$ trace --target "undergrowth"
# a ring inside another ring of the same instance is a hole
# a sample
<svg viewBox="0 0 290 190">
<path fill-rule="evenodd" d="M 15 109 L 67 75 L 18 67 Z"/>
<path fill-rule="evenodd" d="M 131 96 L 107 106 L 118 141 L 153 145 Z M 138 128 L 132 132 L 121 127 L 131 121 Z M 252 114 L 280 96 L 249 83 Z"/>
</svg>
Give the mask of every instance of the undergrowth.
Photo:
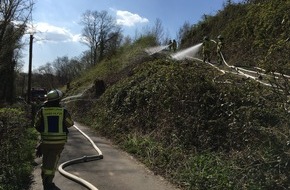
<svg viewBox="0 0 290 190">
<path fill-rule="evenodd" d="M 177 62 L 166 59 L 146 60 L 137 66 L 132 63 L 134 51 L 126 49 L 122 55 L 107 62 L 106 67 L 111 67 L 111 71 L 101 76 L 102 68 L 97 67 L 87 77 L 103 77 L 107 85 L 107 90 L 100 98 L 89 103 L 75 102 L 69 106 L 74 109 L 76 119 L 90 125 L 138 158 L 157 174 L 162 175 L 184 189 L 221 189 L 256 189 L 290 189 L 289 172 L 289 112 L 289 80 L 285 79 L 284 87 L 285 94 L 252 81 L 228 74 L 222 75 L 206 65 L 190 61 Z M 225 36 L 225 58 L 229 63 L 249 67 L 258 66 L 264 68 L 268 72 L 281 72 L 289 75 L 289 50 L 289 26 L 289 17 L 285 12 L 290 6 L 289 1 L 280 0 L 252 1 L 235 4 L 230 1 L 226 3 L 223 11 L 218 12 L 216 16 L 206 15 L 202 21 L 189 27 L 189 31 L 182 37 L 180 47 L 184 49 L 200 42 L 205 35 L 213 39 L 220 35 Z M 120 78 L 120 72 L 126 67 L 123 65 L 135 67 L 131 74 Z M 149 40 L 141 38 L 140 43 L 144 45 L 141 49 L 154 46 Z M 83 82 L 79 80 L 75 83 L 76 88 L 81 87 Z M 93 80 L 84 78 L 91 84 Z M 139 58 L 136 53 L 135 59 Z M 106 81 L 109 75 L 110 80 Z"/>
<path fill-rule="evenodd" d="M 37 137 L 35 130 L 30 126 L 31 122 L 29 116 L 30 111 L 27 106 L 20 105 L 16 105 L 12 107 L 0 108 L 0 147 L 1 145 L 0 154 L 0 190 L 13 190 L 28 189 L 31 182 L 31 174 L 33 167 L 32 165 L 34 149 L 36 143 Z"/>
<path fill-rule="evenodd" d="M 93 122 L 96 129 L 106 136 L 112 139 L 121 146 L 141 160 L 156 173 L 163 175 L 184 189 L 287 189 L 290 184 L 288 178 L 290 169 L 288 165 L 289 155 L 289 126 L 288 115 L 283 108 L 283 102 L 280 96 L 269 89 L 251 81 L 229 76 L 225 77 L 224 81 L 215 82 L 212 79 L 219 74 L 205 65 L 192 62 L 185 64 L 160 59 L 142 65 L 134 70 L 134 74 L 108 89 L 100 99 L 90 105 L 90 119 L 86 122 Z"/>
</svg>

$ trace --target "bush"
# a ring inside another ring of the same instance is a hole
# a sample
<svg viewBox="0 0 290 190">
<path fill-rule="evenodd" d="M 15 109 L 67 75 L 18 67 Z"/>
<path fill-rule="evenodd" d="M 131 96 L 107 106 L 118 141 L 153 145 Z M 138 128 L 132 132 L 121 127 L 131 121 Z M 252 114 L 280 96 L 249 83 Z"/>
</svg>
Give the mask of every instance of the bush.
<svg viewBox="0 0 290 190">
<path fill-rule="evenodd" d="M 287 141 L 289 134 L 288 128 L 289 124 L 288 115 L 283 108 L 283 101 L 278 95 L 254 82 L 234 77 L 228 76 L 224 79 L 226 83 L 221 82 L 217 83 L 211 79 L 217 77 L 215 71 L 202 64 L 181 65 L 165 60 L 159 60 L 147 63 L 139 67 L 132 76 L 109 88 L 99 100 L 93 106 L 90 112 L 94 117 L 95 127 L 105 135 L 113 139 L 145 163 L 156 172 L 168 177 L 186 189 L 271 189 L 287 188 L 290 184 L 284 176 L 290 176 L 288 162 L 289 158 Z"/>
<path fill-rule="evenodd" d="M 0 189 L 7 190 L 11 190 L 28 189 L 31 181 L 32 164 L 33 158 L 34 160 L 33 154 L 37 136 L 34 130 L 30 126 L 30 121 L 27 116 L 30 112 L 25 112 L 24 106 L 23 108 L 0 108 L 0 147 L 1 145 L 0 154 Z"/>
</svg>

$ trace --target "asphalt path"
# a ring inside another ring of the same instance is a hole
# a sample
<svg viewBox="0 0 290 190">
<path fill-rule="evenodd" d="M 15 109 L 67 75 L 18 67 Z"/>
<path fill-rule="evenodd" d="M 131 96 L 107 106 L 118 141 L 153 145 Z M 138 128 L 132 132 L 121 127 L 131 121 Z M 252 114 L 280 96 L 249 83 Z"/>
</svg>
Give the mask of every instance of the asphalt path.
<svg viewBox="0 0 290 190">
<path fill-rule="evenodd" d="M 89 136 L 102 152 L 104 157 L 103 159 L 89 162 L 84 162 L 66 167 L 64 170 L 84 179 L 100 190 L 177 190 L 177 188 L 158 175 L 156 175 L 131 156 L 114 145 L 108 140 L 99 136 L 91 129 L 76 122 L 75 125 Z M 97 154 L 90 143 L 86 138 L 73 127 L 72 127 L 69 134 L 68 141 L 62 154 L 59 163 L 60 164 L 69 160 L 82 157 L 87 155 L 88 156 Z M 57 171 L 54 180 L 54 182 L 59 189 L 64 190 L 87 190 L 87 188 L 75 182 L 70 180 L 63 176 Z M 40 174 L 41 159 L 36 157 L 35 161 L 37 164 L 35 167 L 33 174 L 33 183 L 31 186 L 31 190 L 43 190 Z"/>
</svg>

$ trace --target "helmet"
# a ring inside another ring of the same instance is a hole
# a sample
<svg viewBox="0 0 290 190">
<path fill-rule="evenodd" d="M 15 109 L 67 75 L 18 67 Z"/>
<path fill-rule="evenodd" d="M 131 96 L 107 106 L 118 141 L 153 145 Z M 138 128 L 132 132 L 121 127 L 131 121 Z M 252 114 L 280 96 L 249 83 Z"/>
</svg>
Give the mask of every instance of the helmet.
<svg viewBox="0 0 290 190">
<path fill-rule="evenodd" d="M 53 101 L 60 100 L 63 96 L 63 94 L 60 90 L 56 89 L 54 90 L 50 90 L 52 91 L 48 92 L 47 97 L 47 101 Z"/>
<path fill-rule="evenodd" d="M 223 38 L 220 34 L 217 38 L 221 40 L 223 39 Z"/>
<path fill-rule="evenodd" d="M 208 40 L 210 39 L 206 36 L 204 36 L 203 40 Z"/>
</svg>

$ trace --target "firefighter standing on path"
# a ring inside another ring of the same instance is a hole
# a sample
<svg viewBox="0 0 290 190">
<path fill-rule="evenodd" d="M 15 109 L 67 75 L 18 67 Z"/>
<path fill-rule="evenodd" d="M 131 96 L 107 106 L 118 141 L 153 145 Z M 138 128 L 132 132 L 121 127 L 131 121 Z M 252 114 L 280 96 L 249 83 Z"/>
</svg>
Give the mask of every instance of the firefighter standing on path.
<svg viewBox="0 0 290 190">
<path fill-rule="evenodd" d="M 221 51 L 223 47 L 224 43 L 223 41 L 223 37 L 220 35 L 216 38 L 218 38 L 217 46 L 217 50 L 218 64 L 220 64 L 221 66 L 222 62 Z"/>
<path fill-rule="evenodd" d="M 206 60 L 207 61 L 210 62 L 210 41 L 208 37 L 206 35 L 203 39 L 203 45 L 202 43 L 203 50 L 202 48 L 203 52 L 202 52 L 203 54 L 203 60 L 204 64 Z"/>
<path fill-rule="evenodd" d="M 47 95 L 47 100 L 42 108 L 38 112 L 36 115 L 35 126 L 36 130 L 40 133 L 41 137 L 41 142 L 37 149 L 36 155 L 40 157 L 41 155 L 43 156 L 42 161 L 41 174 L 44 190 L 48 190 L 57 189 L 57 188 L 53 182 L 54 175 L 57 168 L 57 164 L 61 153 L 67 140 L 68 128 L 74 124 L 68 111 L 60 106 L 60 101 L 63 95 L 63 93 L 59 90 L 51 90 Z"/>
</svg>

